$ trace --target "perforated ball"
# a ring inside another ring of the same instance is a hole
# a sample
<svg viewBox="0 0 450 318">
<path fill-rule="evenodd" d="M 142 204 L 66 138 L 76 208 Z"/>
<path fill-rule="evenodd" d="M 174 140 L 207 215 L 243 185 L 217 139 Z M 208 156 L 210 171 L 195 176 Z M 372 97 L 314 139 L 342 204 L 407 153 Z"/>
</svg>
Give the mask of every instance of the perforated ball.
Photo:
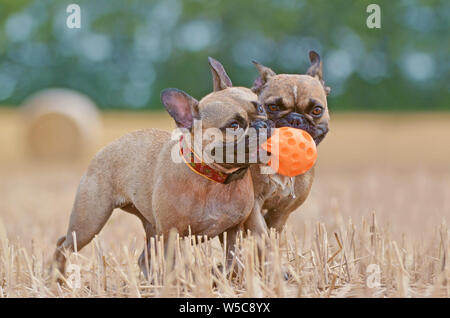
<svg viewBox="0 0 450 318">
<path fill-rule="evenodd" d="M 279 174 L 291 177 L 305 173 L 314 166 L 317 158 L 317 152 L 316 145 L 310 134 L 303 130 L 290 127 L 282 127 L 275 130 L 271 137 L 262 146 L 262 148 L 271 153 L 271 158 L 268 164 Z"/>
</svg>

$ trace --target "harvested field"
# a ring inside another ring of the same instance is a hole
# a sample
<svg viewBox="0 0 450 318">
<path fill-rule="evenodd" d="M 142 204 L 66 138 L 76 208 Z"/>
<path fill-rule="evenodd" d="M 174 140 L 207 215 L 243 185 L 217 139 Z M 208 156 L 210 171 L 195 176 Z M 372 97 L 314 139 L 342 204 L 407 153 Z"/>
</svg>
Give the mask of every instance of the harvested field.
<svg viewBox="0 0 450 318">
<path fill-rule="evenodd" d="M 272 232 L 265 249 L 266 253 L 263 265 L 257 256 L 255 239 L 251 237 L 240 240 L 236 277 L 227 278 L 220 267 L 225 257 L 217 238 L 201 244 L 196 237 L 180 238 L 174 236 L 166 238 L 171 242 L 167 259 L 158 248 L 152 259 L 150 279 L 146 279 L 140 274 L 137 259 L 144 245 L 144 233 L 138 218 L 117 210 L 96 239 L 84 249 L 70 257 L 70 263 L 80 266 L 81 288 L 72 288 L 67 285 L 58 286 L 49 276 L 50 264 L 56 241 L 66 230 L 77 185 L 88 161 L 69 163 L 37 162 L 27 157 L 23 135 L 24 128 L 18 112 L 2 109 L 0 113 L 0 228 L 0 297 L 267 297 L 450 297 L 450 244 L 448 223 L 450 219 L 450 149 L 447 144 L 450 137 L 450 114 L 337 114 L 332 117 L 330 134 L 319 148 L 316 180 L 307 202 L 289 218 L 287 229 L 279 236 Z M 148 127 L 171 128 L 172 124 L 166 113 L 103 113 L 103 145 L 132 130 Z M 288 281 L 282 276 L 285 271 L 290 275 Z M 155 247 L 161 246 L 161 241 L 155 240 Z"/>
</svg>

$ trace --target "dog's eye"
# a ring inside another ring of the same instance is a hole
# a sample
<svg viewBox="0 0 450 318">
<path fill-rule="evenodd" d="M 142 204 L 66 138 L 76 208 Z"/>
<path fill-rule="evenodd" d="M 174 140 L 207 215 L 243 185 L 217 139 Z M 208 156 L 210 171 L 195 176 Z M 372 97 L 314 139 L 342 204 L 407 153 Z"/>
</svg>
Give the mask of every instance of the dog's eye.
<svg viewBox="0 0 450 318">
<path fill-rule="evenodd" d="M 233 122 L 229 124 L 227 128 L 229 128 L 233 130 L 236 130 L 240 128 L 240 126 L 238 122 Z"/>
<path fill-rule="evenodd" d="M 258 114 L 265 114 L 265 110 L 263 106 L 258 102 L 256 101 L 252 101 L 252 103 L 255 107 L 256 110 Z"/>
<path fill-rule="evenodd" d="M 269 112 L 270 111 L 277 111 L 279 110 L 279 106 L 274 104 L 270 104 L 272 105 L 268 105 Z"/>
<path fill-rule="evenodd" d="M 323 109 L 321 106 L 318 106 L 314 107 L 311 113 L 313 116 L 318 117 L 322 115 Z"/>
</svg>

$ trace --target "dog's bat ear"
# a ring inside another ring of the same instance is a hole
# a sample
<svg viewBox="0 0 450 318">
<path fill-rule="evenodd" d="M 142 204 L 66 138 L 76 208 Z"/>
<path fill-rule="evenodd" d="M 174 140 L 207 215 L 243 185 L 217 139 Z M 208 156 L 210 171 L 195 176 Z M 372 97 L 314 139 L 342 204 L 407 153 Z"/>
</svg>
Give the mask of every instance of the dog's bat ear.
<svg viewBox="0 0 450 318">
<path fill-rule="evenodd" d="M 311 64 L 307 71 L 307 75 L 318 78 L 320 80 L 322 80 L 322 62 L 320 56 L 317 52 L 313 51 L 309 51 L 309 56 Z"/>
<path fill-rule="evenodd" d="M 166 109 L 173 119 L 175 120 L 177 127 L 191 129 L 193 125 L 194 118 L 198 118 L 198 101 L 183 91 L 175 88 L 169 88 L 161 91 L 161 100 Z"/>
<path fill-rule="evenodd" d="M 276 75 L 276 73 L 271 69 L 255 61 L 251 61 L 255 66 L 260 74 L 254 82 L 252 88 L 251 88 L 254 93 L 258 94 L 267 81 L 272 77 Z"/>
<path fill-rule="evenodd" d="M 327 96 L 331 91 L 331 89 L 327 86 L 326 86 L 324 81 L 323 78 L 323 64 L 321 60 L 320 56 L 317 52 L 313 51 L 309 51 L 309 56 L 311 64 L 307 71 L 307 75 L 309 75 L 316 78 L 321 82 Z"/>
<path fill-rule="evenodd" d="M 225 89 L 229 87 L 232 87 L 232 83 L 224 68 L 222 64 L 213 58 L 212 57 L 208 57 L 208 61 L 212 75 L 213 79 L 213 87 L 214 91 L 219 91 Z"/>
</svg>

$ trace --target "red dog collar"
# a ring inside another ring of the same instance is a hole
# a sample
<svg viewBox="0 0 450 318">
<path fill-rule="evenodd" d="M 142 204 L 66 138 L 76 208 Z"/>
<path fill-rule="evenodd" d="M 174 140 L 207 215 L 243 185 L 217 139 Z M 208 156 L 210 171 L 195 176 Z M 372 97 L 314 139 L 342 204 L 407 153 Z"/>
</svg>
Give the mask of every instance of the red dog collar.
<svg viewBox="0 0 450 318">
<path fill-rule="evenodd" d="M 187 146 L 188 145 L 183 146 L 183 135 L 180 138 L 180 153 L 187 166 L 193 171 L 198 174 L 208 179 L 222 184 L 227 183 L 227 178 L 231 175 L 217 170 L 201 160 L 198 156 L 195 155 L 191 148 Z M 197 158 L 197 162 L 195 162 L 195 158 Z"/>
</svg>

